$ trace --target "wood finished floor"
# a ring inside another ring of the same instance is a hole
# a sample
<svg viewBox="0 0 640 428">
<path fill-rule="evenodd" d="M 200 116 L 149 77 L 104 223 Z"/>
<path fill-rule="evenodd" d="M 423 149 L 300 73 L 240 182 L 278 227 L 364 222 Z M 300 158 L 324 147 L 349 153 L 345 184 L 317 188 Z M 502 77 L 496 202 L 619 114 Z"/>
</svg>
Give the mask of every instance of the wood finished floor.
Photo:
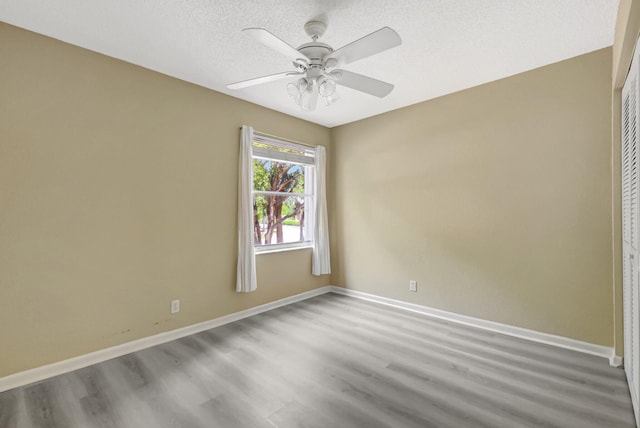
<svg viewBox="0 0 640 428">
<path fill-rule="evenodd" d="M 606 428 L 635 426 L 624 371 L 610 367 L 604 359 L 495 334 L 340 295 L 327 294 L 27 386 L 0 393 L 0 427 L 137 427 L 220 427 L 224 428 L 301 427 L 317 428 L 378 427 L 510 427 L 589 427 Z"/>
</svg>

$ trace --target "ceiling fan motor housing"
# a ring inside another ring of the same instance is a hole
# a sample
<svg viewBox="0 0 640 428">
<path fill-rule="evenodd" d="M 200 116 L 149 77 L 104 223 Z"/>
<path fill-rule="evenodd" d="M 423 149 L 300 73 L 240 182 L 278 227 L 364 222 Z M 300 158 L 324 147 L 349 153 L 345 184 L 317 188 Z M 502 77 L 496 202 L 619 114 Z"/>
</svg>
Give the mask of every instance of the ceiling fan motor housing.
<svg viewBox="0 0 640 428">
<path fill-rule="evenodd" d="M 311 60 L 321 60 L 328 55 L 333 52 L 333 49 L 328 45 L 324 43 L 313 41 L 315 42 L 306 43 L 300 46 L 299 46 L 297 50 Z"/>
<path fill-rule="evenodd" d="M 328 64 L 325 60 L 334 50 L 328 44 L 315 41 L 301 45 L 297 50 L 307 58 L 303 59 L 296 59 L 294 62 L 294 66 L 299 67 L 302 61 L 306 62 L 306 68 L 298 70 L 306 72 L 308 81 L 312 81 L 323 73 L 328 68 L 327 65 L 334 65 L 330 60 Z"/>
<path fill-rule="evenodd" d="M 328 65 L 325 59 L 333 52 L 333 48 L 327 44 L 318 42 L 318 39 L 326 32 L 327 26 L 324 22 L 315 20 L 306 22 L 304 29 L 308 36 L 312 38 L 313 41 L 299 46 L 297 50 L 307 58 L 308 58 L 308 69 L 313 70 L 318 70 L 317 72 L 313 72 L 311 76 L 307 73 L 309 77 L 317 77 L 321 72 L 331 68 L 335 65 L 331 61 Z"/>
<path fill-rule="evenodd" d="M 307 22 L 304 27 L 304 29 L 308 36 L 312 38 L 314 41 L 321 37 L 326 32 L 327 26 L 324 22 L 312 20 Z"/>
</svg>

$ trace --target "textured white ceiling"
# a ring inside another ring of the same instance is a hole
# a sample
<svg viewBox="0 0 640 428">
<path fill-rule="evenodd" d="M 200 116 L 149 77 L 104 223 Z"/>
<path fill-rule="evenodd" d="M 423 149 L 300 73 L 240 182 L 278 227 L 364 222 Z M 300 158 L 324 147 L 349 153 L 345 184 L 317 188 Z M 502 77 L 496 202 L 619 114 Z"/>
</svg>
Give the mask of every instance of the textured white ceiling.
<svg viewBox="0 0 640 428">
<path fill-rule="evenodd" d="M 618 0 L 250 0 L 0 0 L 0 20 L 51 37 L 120 59 L 322 125 L 333 127 L 529 70 L 612 45 Z M 329 26 L 322 40 L 336 49 L 386 25 L 399 32 L 403 42 L 401 46 L 349 65 L 346 69 L 395 84 L 395 90 L 382 100 L 340 86 L 340 101 L 329 107 L 320 104 L 315 112 L 301 112 L 286 93 L 286 80 L 236 91 L 226 89 L 227 83 L 292 69 L 291 59 L 270 50 L 240 31 L 246 27 L 263 27 L 295 47 L 309 41 L 303 29 L 304 23 L 313 18 L 325 20 Z"/>
</svg>

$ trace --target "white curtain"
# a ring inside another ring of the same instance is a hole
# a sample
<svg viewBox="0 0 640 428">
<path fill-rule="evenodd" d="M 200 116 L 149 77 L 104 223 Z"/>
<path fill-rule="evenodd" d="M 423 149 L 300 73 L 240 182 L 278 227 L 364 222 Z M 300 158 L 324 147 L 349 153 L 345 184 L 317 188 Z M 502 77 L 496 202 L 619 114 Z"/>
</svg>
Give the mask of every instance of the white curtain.
<svg viewBox="0 0 640 428">
<path fill-rule="evenodd" d="M 236 292 L 250 292 L 257 289 L 256 276 L 255 257 L 253 237 L 253 199 L 252 195 L 253 185 L 252 159 L 253 155 L 253 128 L 249 126 L 242 126 L 241 134 L 239 168 L 238 195 L 238 252 Z"/>
<path fill-rule="evenodd" d="M 314 242 L 312 260 L 312 275 L 331 274 L 330 263 L 329 236 L 327 212 L 326 199 L 326 149 L 322 146 L 317 146 L 315 152 L 315 172 L 316 176 L 315 183 L 315 192 L 316 197 L 315 214 Z"/>
</svg>

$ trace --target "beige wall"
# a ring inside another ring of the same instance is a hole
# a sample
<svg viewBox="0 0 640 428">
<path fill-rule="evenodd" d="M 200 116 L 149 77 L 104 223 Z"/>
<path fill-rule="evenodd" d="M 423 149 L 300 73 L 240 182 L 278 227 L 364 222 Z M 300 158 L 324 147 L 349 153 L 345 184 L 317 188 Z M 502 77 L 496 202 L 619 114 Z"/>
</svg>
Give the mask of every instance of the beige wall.
<svg viewBox="0 0 640 428">
<path fill-rule="evenodd" d="M 608 346 L 613 346 L 612 256 L 611 89 L 612 49 L 609 48 L 369 119 L 332 129 L 334 178 L 335 239 L 337 248 L 332 281 L 337 285 L 503 323 Z M 418 280 L 418 293 L 408 292 L 408 280 Z"/>
<path fill-rule="evenodd" d="M 235 294 L 237 171 L 239 127 L 247 123 L 262 131 L 330 148 L 330 131 L 324 128 L 172 78 L 0 23 L 0 250 L 0 377 L 5 375 L 157 333 L 203 321 L 329 284 L 329 278 L 310 276 L 310 250 L 258 256 L 258 291 L 250 294 Z M 183 306 L 180 314 L 169 314 L 170 300 L 180 298 Z"/>
</svg>

